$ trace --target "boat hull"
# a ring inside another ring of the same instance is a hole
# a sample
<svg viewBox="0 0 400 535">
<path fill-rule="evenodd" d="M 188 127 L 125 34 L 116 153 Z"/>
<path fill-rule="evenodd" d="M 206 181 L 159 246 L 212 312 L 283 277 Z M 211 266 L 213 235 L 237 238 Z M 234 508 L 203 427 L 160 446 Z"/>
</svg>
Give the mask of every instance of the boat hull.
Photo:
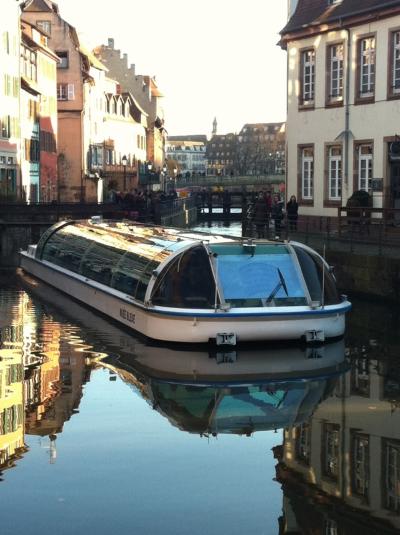
<svg viewBox="0 0 400 535">
<path fill-rule="evenodd" d="M 344 334 L 345 326 L 345 313 L 351 308 L 349 303 L 324 307 L 318 310 L 294 310 L 246 312 L 239 312 L 235 310 L 224 312 L 205 311 L 201 310 L 169 309 L 158 307 L 144 307 L 134 303 L 132 298 L 101 285 L 84 277 L 36 259 L 26 253 L 21 252 L 21 267 L 28 273 L 44 281 L 50 285 L 148 338 L 164 342 L 207 343 L 211 339 L 216 339 L 219 333 L 235 333 L 237 342 L 300 340 L 307 337 L 308 332 L 322 332 L 324 339 L 338 338 Z"/>
</svg>

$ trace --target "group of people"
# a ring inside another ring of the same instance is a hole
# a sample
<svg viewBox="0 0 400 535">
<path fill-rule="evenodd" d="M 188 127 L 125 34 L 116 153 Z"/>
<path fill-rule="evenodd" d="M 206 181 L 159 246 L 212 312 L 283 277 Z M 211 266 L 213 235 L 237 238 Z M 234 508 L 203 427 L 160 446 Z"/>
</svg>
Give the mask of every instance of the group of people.
<svg viewBox="0 0 400 535">
<path fill-rule="evenodd" d="M 156 192 L 139 190 L 135 188 L 130 191 L 124 192 L 109 188 L 107 202 L 120 205 L 127 213 L 128 217 L 141 220 L 152 220 L 159 224 L 159 215 L 161 206 L 172 206 L 178 195 L 175 189 L 172 189 L 167 192 L 160 191 Z"/>
<path fill-rule="evenodd" d="M 284 203 L 279 194 L 271 195 L 270 191 L 263 191 L 258 194 L 257 199 L 254 204 L 250 204 L 247 209 L 247 219 L 253 223 L 256 228 L 257 238 L 263 238 L 268 237 L 269 231 L 270 221 L 273 221 L 275 236 L 279 237 L 282 227 L 282 223 L 285 216 Z M 291 231 L 297 231 L 298 207 L 298 203 L 295 196 L 292 195 L 286 205 L 286 213 L 289 229 Z"/>
</svg>

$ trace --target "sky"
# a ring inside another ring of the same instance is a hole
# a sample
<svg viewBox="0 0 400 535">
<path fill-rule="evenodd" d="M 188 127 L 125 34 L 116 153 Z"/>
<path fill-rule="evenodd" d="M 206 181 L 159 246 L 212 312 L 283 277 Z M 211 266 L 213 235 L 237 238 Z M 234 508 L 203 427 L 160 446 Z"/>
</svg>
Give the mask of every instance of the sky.
<svg viewBox="0 0 400 535">
<path fill-rule="evenodd" d="M 62 17 L 75 27 L 85 42 L 91 47 L 107 43 L 110 36 L 114 38 L 116 48 L 128 54 L 128 62 L 136 64 L 136 73 L 154 75 L 160 89 L 165 96 L 163 104 L 166 118 L 166 128 L 169 135 L 202 134 L 211 135 L 213 118 L 217 118 L 219 134 L 238 132 L 245 123 L 285 121 L 286 117 L 286 53 L 276 45 L 287 17 L 287 0 L 169 0 L 113 0 L 109 2 L 90 0 L 56 0 Z"/>
</svg>

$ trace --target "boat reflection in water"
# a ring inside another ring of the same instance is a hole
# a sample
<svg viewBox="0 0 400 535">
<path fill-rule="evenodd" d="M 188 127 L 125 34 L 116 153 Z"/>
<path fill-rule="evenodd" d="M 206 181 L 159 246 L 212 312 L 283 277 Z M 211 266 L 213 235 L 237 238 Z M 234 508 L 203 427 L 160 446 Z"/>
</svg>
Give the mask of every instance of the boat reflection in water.
<svg viewBox="0 0 400 535">
<path fill-rule="evenodd" d="M 331 393 L 339 375 L 345 370 L 344 343 L 340 341 L 318 348 L 307 348 L 289 347 L 270 349 L 242 351 L 231 361 L 224 355 L 211 355 L 205 352 L 180 352 L 151 347 L 144 348 L 136 357 L 107 357 L 100 363 L 116 373 L 126 382 L 135 386 L 152 407 L 168 418 L 170 422 L 181 430 L 202 435 L 216 435 L 220 433 L 231 433 L 249 435 L 256 431 L 278 429 L 302 423 L 311 417 L 317 405 Z"/>
</svg>

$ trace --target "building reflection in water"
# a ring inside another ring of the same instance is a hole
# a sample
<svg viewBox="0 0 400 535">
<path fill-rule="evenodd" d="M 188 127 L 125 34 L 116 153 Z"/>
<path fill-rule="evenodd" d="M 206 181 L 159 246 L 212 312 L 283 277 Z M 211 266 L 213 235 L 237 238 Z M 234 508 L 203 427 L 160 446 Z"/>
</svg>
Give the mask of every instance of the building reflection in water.
<svg viewBox="0 0 400 535">
<path fill-rule="evenodd" d="M 25 434 L 49 438 L 50 462 L 54 462 L 56 455 L 55 444 L 56 434 L 62 431 L 63 425 L 78 408 L 84 383 L 89 380 L 91 367 L 86 362 L 82 348 L 82 344 L 73 327 L 69 329 L 48 317 L 43 312 L 24 291 L 15 292 L 0 292 L 0 474 L 6 469 L 12 467 L 15 463 L 28 449 L 25 443 Z"/>
<path fill-rule="evenodd" d="M 24 433 L 46 438 L 52 463 L 55 458 L 55 437 L 62 431 L 64 422 L 78 411 L 84 385 L 95 367 L 107 368 L 141 393 L 150 405 L 180 430 L 209 437 L 224 433 L 250 435 L 258 431 L 284 428 L 282 445 L 273 449 L 278 461 L 275 474 L 283 489 L 283 514 L 280 520 L 280 533 L 344 535 L 362 532 L 366 535 L 398 532 L 400 528 L 400 374 L 397 359 L 384 356 L 384 350 L 373 343 L 370 347 L 351 348 L 345 360 L 343 341 L 315 349 L 277 348 L 266 351 L 239 351 L 237 357 L 199 352 L 181 352 L 144 345 L 138 340 L 65 298 L 62 307 L 75 320 L 72 326 L 52 310 L 33 302 L 27 293 L 14 291 L 12 298 L 3 291 L 0 306 L 0 473 L 13 465 L 26 451 Z M 100 348 L 103 353 L 96 353 L 92 348 Z M 345 371 L 348 361 L 351 365 L 350 371 Z"/>
<path fill-rule="evenodd" d="M 274 450 L 279 461 L 277 468 L 277 478 L 282 484 L 284 495 L 284 514 L 281 520 L 281 534 L 292 533 L 342 535 L 358 533 L 370 534 L 399 533 L 400 527 L 400 373 L 397 358 L 382 357 L 383 349 L 375 346 L 351 351 L 351 371 L 340 379 L 332 396 L 321 403 L 307 423 L 285 429 L 283 447 Z"/>
</svg>

